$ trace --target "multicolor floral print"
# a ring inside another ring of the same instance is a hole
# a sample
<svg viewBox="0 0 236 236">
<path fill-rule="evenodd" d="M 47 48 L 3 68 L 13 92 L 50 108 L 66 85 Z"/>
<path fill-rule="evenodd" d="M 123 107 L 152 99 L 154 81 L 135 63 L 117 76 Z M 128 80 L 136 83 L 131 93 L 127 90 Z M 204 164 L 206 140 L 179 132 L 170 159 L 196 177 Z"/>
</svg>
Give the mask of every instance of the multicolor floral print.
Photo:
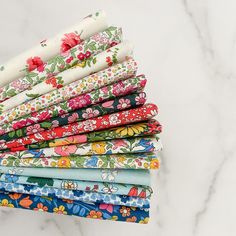
<svg viewBox="0 0 236 236">
<path fill-rule="evenodd" d="M 139 208 L 124 206 L 108 204 L 100 203 L 90 203 L 79 201 L 70 200 L 62 199 L 54 197 L 42 197 L 33 195 L 2 191 L 0 194 L 0 206 L 15 208 L 19 208 L 37 211 L 54 213 L 58 214 L 79 216 L 94 219 L 100 219 L 107 220 L 132 222 L 141 223 L 148 223 L 149 213 L 149 208 Z"/>
<path fill-rule="evenodd" d="M 125 169 L 159 169 L 159 161 L 156 154 L 152 153 L 139 153 L 137 154 L 125 154 L 103 155 L 77 156 L 71 156 L 73 157 L 68 156 L 44 158 L 12 158 L 14 157 L 8 158 L 0 158 L 0 166 L 17 167 L 26 167 L 43 168 L 41 167 L 48 168 L 94 168 Z"/>
<path fill-rule="evenodd" d="M 92 142 L 80 144 L 72 145 L 68 145 L 56 147 L 40 149 L 14 152 L 5 152 L 0 155 L 0 158 L 38 158 L 68 156 L 72 156 L 95 155 L 107 155 L 114 154 L 131 153 L 156 152 L 161 150 L 162 146 L 160 140 L 157 141 L 156 137 L 139 137 L 137 138 L 121 139 L 117 139 L 104 141 Z"/>
<path fill-rule="evenodd" d="M 88 120 L 77 122 L 64 126 L 51 129 L 47 131 L 44 131 L 21 138 L 5 143 L 1 143 L 1 149 L 13 148 L 16 147 L 30 144 L 35 143 L 42 141 L 51 140 L 56 138 L 65 137 L 77 134 L 83 133 L 115 127 L 126 124 L 128 124 L 150 119 L 156 115 L 158 110 L 156 105 L 152 104 L 147 104 L 142 107 L 119 112 L 108 115 L 101 116 L 96 118 L 92 118 Z"/>
<path fill-rule="evenodd" d="M 132 78 L 117 82 L 117 83 L 106 86 L 78 96 L 69 100 L 60 103 L 46 108 L 36 112 L 31 113 L 29 116 L 25 116 L 21 119 L 16 120 L 13 122 L 8 124 L 6 123 L 1 126 L 1 131 L 5 132 L 5 131 L 9 126 L 14 129 L 19 129 L 26 126 L 44 121 L 54 117 L 63 115 L 71 111 L 82 108 L 98 103 L 112 99 L 116 97 L 116 94 L 119 90 L 119 96 L 123 96 L 131 93 L 144 91 L 143 90 L 146 84 L 146 80 L 144 76 L 137 76 L 139 77 Z M 14 118 L 11 116 L 9 117 L 5 117 L 5 120 L 11 120 Z"/>
<path fill-rule="evenodd" d="M 36 186 L 41 187 L 51 187 L 59 189 L 72 190 L 79 190 L 87 192 L 95 192 L 107 194 L 113 194 L 123 195 L 142 198 L 150 197 L 153 192 L 151 187 L 138 185 L 126 184 L 103 182 L 83 181 L 77 180 L 63 179 L 41 178 L 37 177 L 21 176 L 15 175 L 15 172 L 10 172 L 7 174 L 0 174 L 0 181 L 8 183 L 16 183 L 20 184 Z"/>
<path fill-rule="evenodd" d="M 31 185 L 28 185 L 13 183 L 0 182 L 0 191 L 7 191 L 11 192 L 28 194 L 37 196 L 46 197 L 56 197 L 61 199 L 74 200 L 82 201 L 87 202 L 91 202 L 109 204 L 122 205 L 126 206 L 135 207 L 149 208 L 150 204 L 150 198 L 143 198 L 128 196 L 109 194 L 95 193 L 91 192 L 87 192 L 75 190 L 67 190 L 59 189 L 51 187 L 39 187 Z"/>
<path fill-rule="evenodd" d="M 86 40 L 82 42 L 76 47 L 70 50 L 68 55 L 58 55 L 39 67 L 37 67 L 36 71 L 31 73 L 26 77 L 22 78 L 20 83 L 25 85 L 22 87 L 12 87 L 11 84 L 5 87 L 0 95 L 0 100 L 10 99 L 1 103 L 2 107 L 2 112 L 6 111 L 21 104 L 25 102 L 33 99 L 40 96 L 53 90 L 58 89 L 72 82 L 76 79 L 80 79 L 80 70 L 77 70 L 78 67 L 70 69 L 69 68 L 76 65 L 80 65 L 84 69 L 91 66 L 101 59 L 94 56 L 104 51 L 112 46 L 117 44 L 121 42 L 122 34 L 120 28 L 114 27 L 110 27 L 102 32 L 97 33 Z M 13 82 L 14 86 L 16 84 Z M 11 91 L 9 95 L 9 91 Z M 13 95 L 17 95 L 13 97 Z"/>
<path fill-rule="evenodd" d="M 64 77 L 60 77 L 60 81 L 62 81 L 62 78 L 69 83 L 77 80 L 78 79 L 93 73 L 95 73 L 103 69 L 107 68 L 106 64 L 105 59 L 108 55 L 112 56 L 116 62 L 116 63 L 124 61 L 128 57 L 129 57 L 132 51 L 132 45 L 128 42 L 124 42 L 126 43 L 121 43 L 93 57 L 93 63 L 87 63 L 81 67 L 78 63 L 76 66 L 61 73 L 60 76 L 66 76 Z M 50 96 L 48 99 L 46 94 L 36 98 L 31 101 L 26 102 L 17 107 L 11 109 L 2 113 L 1 117 L 0 115 L 1 125 L 4 121 L 4 116 L 10 116 L 14 119 L 21 117 L 25 115 L 29 114 L 34 111 L 38 111 L 52 104 L 44 103 L 42 102 L 46 100 L 50 100 Z M 0 112 L 5 108 L 1 103 Z"/>
<path fill-rule="evenodd" d="M 91 132 L 84 134 L 71 136 L 58 139 L 50 140 L 37 143 L 18 147 L 9 149 L 8 151 L 20 151 L 30 149 L 30 150 L 43 148 L 50 147 L 55 147 L 69 145 L 73 144 L 77 144 L 89 142 L 109 140 L 115 139 L 135 137 L 140 137 L 144 136 L 153 135 L 160 133 L 162 129 L 162 127 L 158 121 L 151 119 L 150 121 L 134 124 L 126 125 L 109 129 L 98 131 Z"/>
<path fill-rule="evenodd" d="M 21 80 L 17 80 L 20 77 L 25 76 L 31 78 L 32 74 L 28 72 L 40 72 L 44 67 L 44 63 L 56 55 L 60 53 L 67 53 L 70 48 L 75 46 L 96 33 L 104 30 L 108 27 L 106 21 L 105 12 L 100 11 L 85 18 L 79 23 L 59 34 L 53 38 L 41 41 L 40 44 L 33 48 L 16 57 L 4 65 L 0 65 L 0 86 L 4 86 L 10 82 L 15 80 L 13 84 L 17 87 L 24 87 L 24 83 L 21 84 Z M 8 93 L 10 95 L 14 91 L 9 90 Z"/>
<path fill-rule="evenodd" d="M 114 183 L 140 185 L 150 186 L 150 173 L 148 170 L 144 169 L 137 170 L 133 169 L 94 169 L 88 168 L 90 169 L 83 168 L 79 169 L 73 168 L 64 168 L 63 171 L 59 168 L 41 168 L 19 167 L 12 167 L 0 166 L 0 173 L 5 174 L 24 176 L 37 177 L 43 178 L 64 179 L 87 181 L 92 181 Z"/>
<path fill-rule="evenodd" d="M 95 89 L 98 89 L 102 87 L 118 81 L 121 79 L 125 79 L 134 76 L 137 69 L 136 63 L 132 58 L 122 63 L 116 65 L 112 67 L 91 75 L 80 80 L 70 84 L 60 89 L 54 91 L 46 95 L 44 100 L 42 101 L 45 105 L 44 106 L 48 105 L 56 104 L 75 97 L 81 94 L 89 92 Z M 0 133 L 4 134 L 4 132 L 8 132 L 12 130 L 12 129 L 21 128 L 20 124 L 32 124 L 32 122 L 29 118 L 32 116 L 30 115 L 23 117 L 30 120 L 27 122 L 21 119 L 8 123 L 3 124 L 1 130 L 0 128 Z M 34 116 L 34 113 L 31 115 Z"/>
<path fill-rule="evenodd" d="M 31 125 L 27 127 L 10 132 L 1 136 L 0 135 L 0 140 L 9 141 L 21 137 L 36 133 L 53 128 L 60 126 L 66 125 L 72 123 L 83 120 L 96 117 L 103 115 L 108 114 L 129 108 L 133 108 L 144 104 L 140 104 L 137 100 L 140 96 L 146 96 L 141 93 L 136 93 L 129 95 L 125 96 L 122 98 L 118 97 L 114 99 L 85 108 L 80 109 L 69 113 L 62 116 L 53 118 L 47 121 L 40 123 Z M 121 99 L 125 99 L 129 103 L 127 107 L 120 106 L 123 100 Z M 145 102 L 145 99 L 142 101 Z"/>
</svg>

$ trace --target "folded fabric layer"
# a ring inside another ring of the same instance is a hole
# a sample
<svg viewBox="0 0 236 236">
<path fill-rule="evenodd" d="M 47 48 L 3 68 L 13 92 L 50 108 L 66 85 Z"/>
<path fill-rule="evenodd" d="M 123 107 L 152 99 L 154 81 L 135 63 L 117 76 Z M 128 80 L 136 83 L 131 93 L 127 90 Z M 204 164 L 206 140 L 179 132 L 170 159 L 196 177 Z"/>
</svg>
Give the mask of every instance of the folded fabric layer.
<svg viewBox="0 0 236 236">
<path fill-rule="evenodd" d="M 150 119 L 156 115 L 158 110 L 156 105 L 152 104 L 147 104 L 142 107 L 119 112 L 94 118 L 79 122 L 77 122 L 64 126 L 51 129 L 47 131 L 44 131 L 11 141 L 6 143 L 2 143 L 0 148 L 3 149 L 12 148 L 25 145 L 36 143 L 42 141 L 51 140 L 57 138 L 63 137 L 67 137 L 73 135 L 83 133 L 100 130 L 119 126 L 132 123 L 144 121 Z"/>
<path fill-rule="evenodd" d="M 45 62 L 56 55 L 60 53 L 65 53 L 71 48 L 79 44 L 85 39 L 91 36 L 96 33 L 104 30 L 108 27 L 106 21 L 105 13 L 102 10 L 85 18 L 79 23 L 69 28 L 52 38 L 41 41 L 39 45 L 25 52 L 14 58 L 4 65 L 0 65 L 0 86 L 5 85 L 14 80 L 20 77 L 28 74 L 33 70 L 37 68 L 37 72 L 38 71 L 42 70 Z"/>
<path fill-rule="evenodd" d="M 92 63 L 87 63 L 83 68 L 79 64 L 74 67 L 63 72 L 61 74 L 71 73 L 71 76 L 66 76 L 66 80 L 72 82 L 89 75 L 90 74 L 97 72 L 106 68 L 118 62 L 122 62 L 131 54 L 132 50 L 132 46 L 129 42 L 125 42 L 117 45 L 103 52 L 92 58 Z M 17 107 L 11 109 L 7 111 L 1 113 L 0 120 L 1 120 L 1 124 L 8 119 L 6 116 L 11 116 L 12 121 L 13 120 L 28 114 L 32 112 L 40 110 L 48 106 L 51 98 L 50 96 L 48 97 L 45 95 L 41 95 L 40 97 L 36 98 L 31 101 L 26 102 Z M 46 83 L 48 82 L 54 84 L 54 83 L 51 78 L 42 83 Z M 0 113 L 3 108 L 0 103 Z M 108 63 L 108 58 L 112 59 Z M 54 101 L 51 105 L 56 103 Z M 56 84 L 58 82 L 56 79 Z"/>
<path fill-rule="evenodd" d="M 28 194 L 37 196 L 46 197 L 54 197 L 62 199 L 75 200 L 86 202 L 103 203 L 108 204 L 128 206 L 132 207 L 136 207 L 149 208 L 150 206 L 150 198 L 144 198 L 125 196 L 121 195 L 107 194 L 87 192 L 75 190 L 67 190 L 59 189 L 51 187 L 36 187 L 38 186 L 20 184 L 12 183 L 0 182 L 0 191 L 7 191 L 11 192 Z"/>
<path fill-rule="evenodd" d="M 60 189 L 73 190 L 79 190 L 87 192 L 91 192 L 109 194 L 113 194 L 124 195 L 142 198 L 150 197 L 153 192 L 151 187 L 138 185 L 126 184 L 103 182 L 85 181 L 65 179 L 59 179 L 45 178 L 37 177 L 21 176 L 15 175 L 15 170 L 11 173 L 7 174 L 0 174 L 0 181 L 2 182 L 11 183 L 15 183 L 29 185 L 41 187 L 52 187 Z"/>
<path fill-rule="evenodd" d="M 152 119 L 145 122 L 138 123 L 136 124 L 126 125 L 118 127 L 103 130 L 99 131 L 90 132 L 85 134 L 71 136 L 58 139 L 50 140 L 37 143 L 8 149 L 2 150 L 2 152 L 9 151 L 16 152 L 14 151 L 29 150 L 38 149 L 48 147 L 56 147 L 68 145 L 72 144 L 76 144 L 89 142 L 109 140 L 116 139 L 134 137 L 140 137 L 144 136 L 157 134 L 161 132 L 162 127 L 158 121 Z"/>
<path fill-rule="evenodd" d="M 37 211 L 40 211 L 66 215 L 72 215 L 94 219 L 100 219 L 107 220 L 133 222 L 147 224 L 149 219 L 149 209 L 146 209 L 131 207 L 117 205 L 98 203 L 86 203 L 81 201 L 65 200 L 53 197 L 51 198 L 47 197 L 43 197 L 26 194 L 22 194 L 11 192 L 0 192 L 0 206 L 3 206 L 13 208 L 19 208 Z"/>
<path fill-rule="evenodd" d="M 160 151 L 162 147 L 161 142 L 154 137 L 137 137 L 139 138 L 119 139 L 109 140 L 105 141 L 93 142 L 80 144 L 63 146 L 56 147 L 31 150 L 12 152 L 7 152 L 0 154 L 0 158 L 40 158 L 51 157 L 70 156 L 97 155 L 104 155 L 128 153 L 140 153 L 155 152 Z"/>
<path fill-rule="evenodd" d="M 153 153 L 139 153 L 137 154 L 125 154 L 103 155 L 81 156 L 68 157 L 66 156 L 61 157 L 39 158 L 5 158 L 0 158 L 0 166 L 17 167 L 23 167 L 46 168 L 94 168 L 125 169 L 159 169 L 159 161 L 157 158 L 157 154 Z"/>
<path fill-rule="evenodd" d="M 22 168 L 14 167 L 15 168 L 10 167 L 0 166 L 0 173 L 7 174 L 11 174 L 13 173 L 17 175 L 30 176 L 44 178 L 68 179 L 73 180 L 96 181 L 101 182 L 120 183 L 124 184 L 145 185 L 150 186 L 150 174 L 148 170 L 118 169 L 120 170 L 98 169 L 63 169 L 63 171 L 58 168 L 28 168 L 20 167 Z"/>
<path fill-rule="evenodd" d="M 123 97 L 118 97 L 114 99 L 85 108 L 80 109 L 66 114 L 60 117 L 56 117 L 44 122 L 28 126 L 21 129 L 15 130 L 0 136 L 0 142 L 13 140 L 13 139 L 22 137 L 39 132 L 53 128 L 61 126 L 88 119 L 116 112 L 130 108 L 134 108 L 144 104 L 146 100 L 145 96 L 146 97 L 145 93 L 134 93 L 136 94 L 127 95 Z"/>
<path fill-rule="evenodd" d="M 131 93 L 144 91 L 143 90 L 146 84 L 145 76 L 138 76 L 138 77 L 127 79 L 123 81 L 119 81 L 114 84 L 106 86 L 78 96 L 67 101 L 62 102 L 58 104 L 51 106 L 39 111 L 31 113 L 31 118 L 27 117 L 23 117 L 23 118 L 16 121 L 13 126 L 15 129 L 19 129 L 22 125 L 26 126 L 26 124 L 30 125 L 31 124 L 41 122 L 60 115 L 63 115 L 71 111 L 92 105 L 98 103 L 112 99 L 118 96 L 123 96 Z M 6 120 L 10 122 L 19 115 L 22 116 L 19 114 L 13 113 L 11 116 L 3 118 Z M 39 109 L 43 107 L 43 103 L 35 106 Z M 5 128 L 1 124 L 2 129 Z M 7 125 L 5 122 L 5 127 Z"/>
<path fill-rule="evenodd" d="M 51 91 L 62 87 L 74 81 L 78 77 L 79 80 L 82 74 L 87 74 L 87 72 L 80 73 L 82 71 L 74 68 L 70 69 L 69 68 L 77 64 L 83 68 L 83 70 L 87 70 L 92 64 L 96 64 L 102 57 L 93 57 L 96 55 L 121 42 L 122 34 L 121 29 L 116 27 L 110 27 L 102 32 L 96 34 L 84 41 L 79 45 L 70 50 L 66 56 L 59 55 L 45 63 L 43 69 L 38 72 L 36 68 L 35 72 L 32 72 L 25 77 L 17 81 L 18 87 L 16 87 L 14 82 L 8 85 L 3 88 L 0 94 L 0 101 L 4 100 L 8 98 L 9 99 L 1 103 L 1 111 L 4 112 L 25 102 L 33 99 Z M 13 88 L 12 84 L 15 86 Z"/>
</svg>

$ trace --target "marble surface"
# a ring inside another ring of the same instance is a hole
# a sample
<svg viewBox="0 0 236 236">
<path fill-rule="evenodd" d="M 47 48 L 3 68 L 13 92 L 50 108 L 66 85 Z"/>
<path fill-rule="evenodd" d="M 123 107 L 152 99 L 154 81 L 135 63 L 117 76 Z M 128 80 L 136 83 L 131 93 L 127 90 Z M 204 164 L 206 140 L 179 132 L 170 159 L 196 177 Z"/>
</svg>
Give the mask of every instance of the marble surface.
<svg viewBox="0 0 236 236">
<path fill-rule="evenodd" d="M 0 33 L 1 37 L 0 50 L 0 64 L 16 54 L 32 46 L 37 42 L 73 24 L 85 15 L 98 9 L 104 9 L 107 13 L 111 24 L 123 26 L 125 38 L 132 40 L 135 46 L 135 56 L 139 63 L 141 73 L 145 73 L 148 77 L 147 91 L 149 95 L 149 100 L 158 104 L 160 108 L 160 114 L 159 119 L 165 127 L 162 136 L 164 147 L 162 154 L 162 169 L 157 173 L 153 173 L 153 184 L 155 193 L 152 201 L 151 220 L 149 225 L 139 225 L 98 221 L 26 211 L 0 208 L 0 235 L 59 235 L 81 236 L 112 235 L 132 235 L 187 236 L 236 235 L 236 225 L 234 221 L 236 217 L 235 185 L 236 179 L 236 162 L 234 149 L 236 128 L 235 122 L 236 114 L 234 110 L 236 97 L 236 2 L 232 0 L 137 0 L 101 1 L 61 0 L 40 1 L 20 0 L 0 0 Z"/>
</svg>

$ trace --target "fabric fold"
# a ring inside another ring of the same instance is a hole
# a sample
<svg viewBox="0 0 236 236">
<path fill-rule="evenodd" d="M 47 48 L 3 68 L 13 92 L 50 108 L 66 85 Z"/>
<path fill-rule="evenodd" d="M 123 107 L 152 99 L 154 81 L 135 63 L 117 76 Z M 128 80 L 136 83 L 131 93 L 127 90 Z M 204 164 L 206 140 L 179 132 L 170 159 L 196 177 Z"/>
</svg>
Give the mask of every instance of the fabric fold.
<svg viewBox="0 0 236 236">
<path fill-rule="evenodd" d="M 45 63 L 43 68 L 39 73 L 36 69 L 33 71 L 26 77 L 21 79 L 20 82 L 18 79 L 19 86 L 17 87 L 15 82 L 3 88 L 0 94 L 0 101 L 6 99 L 8 100 L 1 102 L 1 111 L 3 112 L 15 107 L 25 102 L 33 99 L 51 91 L 58 89 L 74 81 L 77 77 L 77 75 L 80 80 L 80 74 L 72 66 L 80 65 L 85 70 L 89 70 L 85 67 L 91 67 L 91 64 L 95 64 L 99 58 L 95 57 L 96 55 L 121 42 L 122 36 L 121 29 L 116 27 L 110 27 L 102 32 L 96 34 L 82 42 L 79 46 L 77 46 L 70 50 L 66 56 L 58 55 Z"/>
<path fill-rule="evenodd" d="M 92 62 L 87 63 L 83 66 L 78 64 L 74 67 L 63 72 L 62 73 L 66 74 L 70 73 L 70 77 L 67 77 L 67 81 L 73 82 L 86 76 L 90 74 L 95 73 L 108 67 L 119 62 L 123 62 L 126 58 L 130 56 L 133 48 L 132 44 L 126 41 L 115 46 L 91 58 Z M 38 111 L 50 105 L 42 102 L 46 100 L 51 100 L 45 95 L 41 95 L 41 96 L 30 101 L 24 103 L 19 106 L 4 112 L 1 112 L 4 106 L 0 103 L 0 113 L 1 113 L 0 120 L 0 124 L 4 123 L 7 118 L 5 117 L 11 116 L 12 120 L 23 116 L 29 114 L 34 111 Z M 51 77 L 43 83 L 48 83 L 54 85 Z M 59 76 L 56 80 L 56 85 L 58 82 L 58 80 L 62 81 Z M 111 61 L 108 60 L 109 57 Z M 55 78 L 57 77 L 52 77 Z"/>
<path fill-rule="evenodd" d="M 26 194 L 21 194 L 12 192 L 8 192 L 0 191 L 0 206 L 14 208 L 18 208 L 31 210 L 43 212 L 53 213 L 63 215 L 71 215 L 89 218 L 94 219 L 133 222 L 145 224 L 148 223 L 149 217 L 149 209 L 146 209 L 131 207 L 117 205 L 98 203 L 87 203 L 80 201 L 66 200 L 53 197 L 52 198 L 48 198 Z"/>
<path fill-rule="evenodd" d="M 27 194 L 43 197 L 55 197 L 61 199 L 73 200 L 86 202 L 97 203 L 109 204 L 126 206 L 133 207 L 150 208 L 150 198 L 143 198 L 111 194 L 93 193 L 75 190 L 67 190 L 59 189 L 51 187 L 39 187 L 30 185 L 26 185 L 13 183 L 0 182 L 0 191 L 7 191 L 16 193 Z"/>
<path fill-rule="evenodd" d="M 107 98 L 102 99 L 103 97 L 107 97 L 111 95 L 117 96 L 121 96 L 130 93 L 134 92 L 134 88 L 139 84 L 140 88 L 144 88 L 146 82 L 144 76 L 138 76 L 138 79 L 128 80 L 126 80 L 132 83 L 129 86 L 126 81 L 119 83 L 117 83 L 121 80 L 125 80 L 129 78 L 134 76 L 137 69 L 136 62 L 132 59 L 131 59 L 122 63 L 87 77 L 58 90 L 59 91 L 54 91 L 43 98 L 43 100 L 38 103 L 35 108 L 31 106 L 28 108 L 32 110 L 32 113 L 21 118 L 16 118 L 17 114 L 13 113 L 11 117 L 5 117 L 5 123 L 1 124 L 0 133 L 3 134 L 12 130 L 19 129 L 23 127 L 49 119 L 56 116 L 64 114 L 73 110 L 81 108 L 85 105 L 91 105 L 93 101 L 93 95 L 96 102 L 101 102 Z M 100 95 L 100 99 L 96 98 L 98 92 Z M 36 108 L 41 109 L 39 112 L 35 111 Z M 116 93 L 116 89 L 118 93 L 119 88 L 119 94 Z M 128 87 L 127 90 L 124 86 Z M 91 104 L 88 103 L 91 101 Z M 73 104 L 73 106 L 69 105 Z M 41 108 L 45 107 L 44 109 Z"/>
<path fill-rule="evenodd" d="M 95 104 L 95 105 L 70 112 L 62 116 L 53 118 L 49 120 L 39 123 L 35 124 L 19 129 L 10 132 L 1 136 L 0 135 L 0 140 L 10 141 L 16 138 L 24 137 L 25 136 L 54 128 L 57 127 L 70 124 L 76 122 L 112 113 L 127 109 L 134 108 L 140 106 L 144 104 L 146 100 L 146 96 L 143 92 L 141 93 L 137 93 L 121 97 L 117 97 L 111 100 L 106 101 L 102 103 Z"/>
<path fill-rule="evenodd" d="M 63 169 L 63 171 L 59 168 L 44 168 L 16 167 L 12 167 L 0 166 L 0 173 L 5 174 L 12 174 L 44 178 L 68 179 L 72 180 L 95 181 L 102 182 L 117 183 L 126 184 L 145 185 L 150 186 L 150 172 L 147 170 L 121 169 L 117 170 L 101 169 Z"/>
<path fill-rule="evenodd" d="M 119 112 L 98 117 L 79 122 L 74 123 L 60 127 L 53 128 L 49 130 L 40 132 L 38 133 L 29 135 L 23 138 L 19 138 L 15 140 L 9 141 L 11 142 L 2 143 L 0 149 L 14 148 L 20 146 L 31 144 L 43 141 L 51 140 L 57 138 L 66 137 L 78 134 L 101 130 L 119 126 L 132 123 L 144 121 L 152 118 L 157 115 L 158 109 L 155 104 L 146 104 L 141 107 Z"/>
<path fill-rule="evenodd" d="M 10 148 L 6 150 L 1 150 L 6 152 L 9 151 L 15 152 L 16 151 L 31 150 L 50 147 L 56 147 L 74 144 L 79 144 L 89 142 L 109 140 L 115 139 L 135 137 L 141 137 L 149 135 L 154 135 L 159 133 L 162 131 L 162 127 L 158 121 L 152 119 L 145 122 L 120 126 L 118 127 L 107 129 L 99 131 L 95 131 L 83 134 L 77 135 L 56 139 L 41 142 L 28 145 L 21 146 L 14 148 Z M 158 137 L 155 138 L 159 139 Z"/>
<path fill-rule="evenodd" d="M 79 190 L 87 192 L 95 192 L 107 194 L 112 194 L 125 195 L 135 197 L 144 198 L 148 197 L 150 198 L 153 192 L 152 188 L 150 186 L 146 186 L 130 184 L 124 184 L 104 182 L 86 181 L 75 180 L 67 179 L 59 179 L 24 176 L 20 176 L 15 174 L 15 172 L 10 172 L 7 174 L 0 174 L 0 182 L 12 183 L 16 183 L 20 184 L 36 186 L 41 187 L 52 187 L 60 189 L 71 190 Z"/>
<path fill-rule="evenodd" d="M 99 155 L 121 154 L 130 153 L 140 153 L 157 152 L 161 150 L 162 146 L 161 142 L 154 137 L 138 137 L 136 138 L 107 140 L 105 141 L 92 142 L 80 144 L 73 145 L 69 145 L 49 148 L 45 148 L 33 150 L 20 151 L 14 152 L 6 152 L 1 154 L 0 158 L 43 158 L 69 156 L 73 157 L 74 156 Z"/>
<path fill-rule="evenodd" d="M 60 53 L 65 53 L 71 48 L 79 44 L 85 39 L 89 37 L 98 32 L 105 30 L 108 26 L 106 22 L 106 16 L 103 11 L 99 11 L 86 17 L 79 23 L 65 30 L 58 34 L 54 37 L 41 41 L 40 44 L 14 58 L 6 63 L 7 64 L 0 65 L 0 86 L 2 87 L 10 82 L 15 80 L 22 76 L 26 75 L 36 68 L 40 71 L 43 67 L 45 61 Z"/>
<path fill-rule="evenodd" d="M 15 158 L 11 157 L 7 158 L 0 158 L 0 166 L 14 167 L 49 168 L 67 168 L 71 169 L 76 168 L 92 168 L 115 169 L 159 169 L 159 159 L 157 158 L 157 154 L 153 153 L 138 153 L 136 154 L 122 154 L 104 155 L 100 155 L 80 156 L 76 155 L 72 157 L 66 156 L 59 157 L 41 158 Z"/>
</svg>

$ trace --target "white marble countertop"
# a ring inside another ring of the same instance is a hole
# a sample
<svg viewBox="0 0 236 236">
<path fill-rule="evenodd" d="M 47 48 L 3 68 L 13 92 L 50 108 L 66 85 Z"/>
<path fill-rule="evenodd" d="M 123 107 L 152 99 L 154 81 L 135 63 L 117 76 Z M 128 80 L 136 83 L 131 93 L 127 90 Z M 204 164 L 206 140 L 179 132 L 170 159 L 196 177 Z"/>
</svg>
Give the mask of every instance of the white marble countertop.
<svg viewBox="0 0 236 236">
<path fill-rule="evenodd" d="M 0 0 L 0 63 L 4 62 L 15 55 L 32 46 L 41 39 L 53 35 L 64 28 L 73 24 L 82 17 L 99 9 L 104 9 L 107 13 L 111 24 L 122 26 L 126 38 L 132 40 L 135 46 L 135 56 L 139 63 L 141 73 L 145 73 L 149 79 L 147 89 L 149 100 L 158 104 L 160 108 L 160 120 L 165 128 L 162 137 L 164 148 L 162 155 L 162 166 L 159 172 L 153 174 L 153 183 L 155 194 L 152 200 L 151 220 L 149 225 L 128 224 L 99 221 L 20 210 L 0 208 L 0 235 L 35 235 L 68 235 L 72 236 L 125 235 L 191 236 L 236 235 L 236 203 L 235 199 L 236 163 L 234 147 L 236 130 L 234 104 L 236 97 L 236 2 L 232 0 L 128 0 L 111 1 L 51 0 L 32 1 L 28 0 Z"/>
</svg>

